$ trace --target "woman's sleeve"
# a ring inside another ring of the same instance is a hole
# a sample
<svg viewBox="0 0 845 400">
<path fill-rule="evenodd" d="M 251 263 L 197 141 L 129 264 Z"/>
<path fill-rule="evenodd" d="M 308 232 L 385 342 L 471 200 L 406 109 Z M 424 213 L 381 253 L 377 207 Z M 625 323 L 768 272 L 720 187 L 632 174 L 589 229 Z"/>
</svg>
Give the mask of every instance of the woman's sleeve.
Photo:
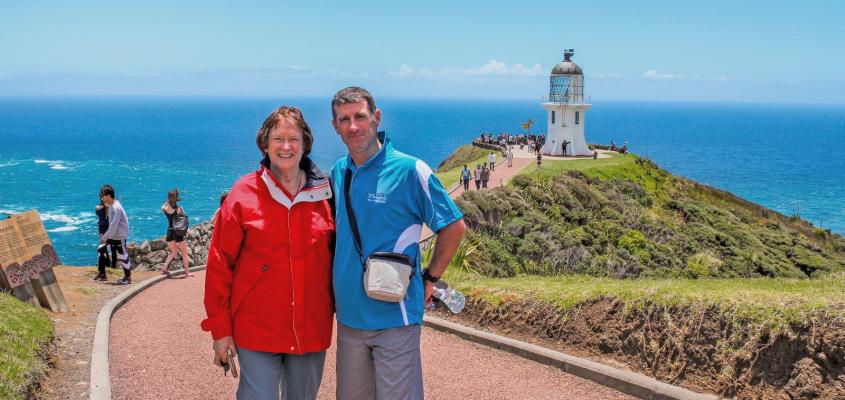
<svg viewBox="0 0 845 400">
<path fill-rule="evenodd" d="M 230 314 L 230 302 L 234 268 L 245 236 L 238 204 L 225 204 L 220 208 L 218 217 L 213 232 L 207 260 L 204 303 L 208 318 L 202 321 L 201 326 L 203 330 L 210 331 L 214 340 L 233 335 Z"/>
</svg>

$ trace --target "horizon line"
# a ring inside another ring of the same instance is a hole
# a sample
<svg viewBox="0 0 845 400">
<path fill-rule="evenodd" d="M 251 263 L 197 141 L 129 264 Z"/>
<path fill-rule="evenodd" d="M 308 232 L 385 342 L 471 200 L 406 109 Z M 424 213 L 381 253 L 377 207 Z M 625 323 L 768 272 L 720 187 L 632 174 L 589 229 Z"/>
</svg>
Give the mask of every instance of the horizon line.
<svg viewBox="0 0 845 400">
<path fill-rule="evenodd" d="M 292 99 L 313 100 L 331 98 L 331 95 L 307 95 L 291 96 L 219 94 L 112 94 L 0 94 L 0 100 L 37 99 L 136 99 L 141 100 L 145 99 L 154 100 L 181 99 L 216 100 L 251 100 Z M 714 100 L 672 99 L 663 100 L 647 99 L 613 98 L 593 99 L 587 104 L 604 103 L 651 103 L 674 104 L 705 104 L 774 105 L 825 106 L 845 106 L 845 102 L 796 101 L 792 102 L 756 100 L 735 100 L 731 101 L 723 100 L 718 101 Z M 402 100 L 460 101 L 501 102 L 505 101 L 518 102 L 538 101 L 541 97 L 533 98 L 522 97 L 518 98 L 497 97 L 445 97 L 423 96 L 416 97 L 381 95 L 379 99 Z"/>
</svg>

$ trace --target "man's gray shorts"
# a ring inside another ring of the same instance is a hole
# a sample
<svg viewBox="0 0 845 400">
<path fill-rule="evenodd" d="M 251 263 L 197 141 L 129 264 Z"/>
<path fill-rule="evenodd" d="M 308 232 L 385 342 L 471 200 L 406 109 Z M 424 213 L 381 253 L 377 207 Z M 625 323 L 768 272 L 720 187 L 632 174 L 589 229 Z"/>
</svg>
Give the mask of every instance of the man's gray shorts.
<svg viewBox="0 0 845 400">
<path fill-rule="evenodd" d="M 240 380 L 236 394 L 237 400 L 277 400 L 281 398 L 286 400 L 311 399 L 316 399 L 323 373 L 326 351 L 301 354 L 291 354 L 260 352 L 239 348 L 237 360 L 240 366 Z"/>
<path fill-rule="evenodd" d="M 398 400 L 423 400 L 423 388 L 420 352 L 420 341 L 421 325 L 414 325 L 382 330 L 359 330 L 337 323 L 337 382 L 336 397 L 340 400 L 361 400 L 365 399 Z"/>
</svg>

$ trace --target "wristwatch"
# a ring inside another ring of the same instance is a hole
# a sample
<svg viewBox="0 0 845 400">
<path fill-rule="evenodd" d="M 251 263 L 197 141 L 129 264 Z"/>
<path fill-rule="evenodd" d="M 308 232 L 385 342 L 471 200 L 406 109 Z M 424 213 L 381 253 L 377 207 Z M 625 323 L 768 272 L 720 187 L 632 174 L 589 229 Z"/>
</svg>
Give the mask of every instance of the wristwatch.
<svg viewBox="0 0 845 400">
<path fill-rule="evenodd" d="M 423 271 L 422 275 L 422 279 L 429 282 L 433 283 L 437 283 L 440 279 L 440 277 L 436 277 L 430 274 L 429 268 L 425 268 Z"/>
</svg>

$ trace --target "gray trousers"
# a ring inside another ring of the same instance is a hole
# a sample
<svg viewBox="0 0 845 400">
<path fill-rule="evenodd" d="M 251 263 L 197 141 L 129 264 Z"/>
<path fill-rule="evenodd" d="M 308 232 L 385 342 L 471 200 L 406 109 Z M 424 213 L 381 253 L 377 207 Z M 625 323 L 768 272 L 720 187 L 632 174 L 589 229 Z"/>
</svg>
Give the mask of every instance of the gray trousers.
<svg viewBox="0 0 845 400">
<path fill-rule="evenodd" d="M 420 351 L 420 343 L 421 325 L 414 325 L 382 330 L 359 330 L 337 323 L 337 378 L 336 399 L 341 400 L 368 400 L 372 399 L 387 400 L 423 400 L 423 387 Z"/>
<path fill-rule="evenodd" d="M 316 399 L 323 374 L 323 370 L 326 351 L 307 353 L 302 355 L 279 353 L 260 352 L 239 348 L 237 359 L 240 365 L 240 379 L 236 395 L 238 400 L 276 400 L 283 399 L 287 400 Z"/>
</svg>

